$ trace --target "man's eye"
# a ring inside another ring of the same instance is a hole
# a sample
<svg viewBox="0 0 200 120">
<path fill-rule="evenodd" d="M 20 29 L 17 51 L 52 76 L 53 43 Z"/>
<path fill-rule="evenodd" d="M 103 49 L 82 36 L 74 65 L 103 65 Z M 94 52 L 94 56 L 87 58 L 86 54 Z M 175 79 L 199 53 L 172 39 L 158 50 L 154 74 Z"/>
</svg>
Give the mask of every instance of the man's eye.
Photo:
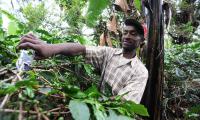
<svg viewBox="0 0 200 120">
<path fill-rule="evenodd" d="M 127 33 L 128 32 L 123 32 L 123 35 L 126 35 Z"/>
<path fill-rule="evenodd" d="M 136 36 L 138 34 L 134 32 L 130 34 Z"/>
</svg>

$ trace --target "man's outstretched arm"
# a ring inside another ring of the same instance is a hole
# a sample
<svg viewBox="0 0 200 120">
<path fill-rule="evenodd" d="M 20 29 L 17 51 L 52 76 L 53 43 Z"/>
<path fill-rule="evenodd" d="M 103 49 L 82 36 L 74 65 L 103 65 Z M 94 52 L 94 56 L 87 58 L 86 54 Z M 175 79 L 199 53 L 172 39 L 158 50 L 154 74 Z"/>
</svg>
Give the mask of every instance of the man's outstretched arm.
<svg viewBox="0 0 200 120">
<path fill-rule="evenodd" d="M 30 33 L 22 37 L 20 42 L 18 46 L 19 49 L 31 49 L 35 51 L 35 59 L 44 59 L 55 55 L 60 54 L 68 56 L 79 55 L 84 55 L 86 51 L 86 47 L 83 45 L 76 43 L 68 43 L 54 44 L 50 44 L 46 43 L 43 41 L 37 38 L 37 37 Z"/>
</svg>

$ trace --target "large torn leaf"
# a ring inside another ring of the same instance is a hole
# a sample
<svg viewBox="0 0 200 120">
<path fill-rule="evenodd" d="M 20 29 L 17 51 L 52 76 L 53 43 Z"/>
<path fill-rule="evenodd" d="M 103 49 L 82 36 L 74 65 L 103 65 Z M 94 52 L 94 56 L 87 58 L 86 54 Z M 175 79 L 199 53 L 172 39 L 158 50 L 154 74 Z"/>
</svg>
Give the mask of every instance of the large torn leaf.
<svg viewBox="0 0 200 120">
<path fill-rule="evenodd" d="M 89 0 L 89 5 L 86 17 L 87 26 L 90 27 L 92 27 L 96 25 L 96 21 L 97 21 L 99 16 L 102 12 L 109 4 L 109 0 Z"/>
</svg>

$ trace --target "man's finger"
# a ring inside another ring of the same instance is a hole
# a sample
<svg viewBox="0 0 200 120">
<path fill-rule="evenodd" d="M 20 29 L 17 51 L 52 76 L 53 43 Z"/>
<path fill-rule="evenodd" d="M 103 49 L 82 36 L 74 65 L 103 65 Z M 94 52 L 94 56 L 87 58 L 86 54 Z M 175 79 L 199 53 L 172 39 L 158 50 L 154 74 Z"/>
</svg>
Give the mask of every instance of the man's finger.
<svg viewBox="0 0 200 120">
<path fill-rule="evenodd" d="M 21 40 L 19 44 L 20 44 L 24 43 L 29 42 L 33 44 L 38 44 L 39 43 L 38 40 L 33 39 L 35 38 L 31 38 L 24 36 L 21 38 Z"/>
<path fill-rule="evenodd" d="M 36 51 L 38 51 L 39 48 L 38 45 L 28 42 L 24 43 L 23 43 L 18 46 L 18 49 L 32 49 Z"/>
<path fill-rule="evenodd" d="M 33 33 L 29 33 L 27 34 L 33 38 L 37 38 L 38 37 L 33 34 Z"/>
<path fill-rule="evenodd" d="M 29 33 L 24 35 L 21 37 L 26 37 L 34 39 L 35 38 L 37 37 L 33 37 L 35 36 L 31 33 Z"/>
<path fill-rule="evenodd" d="M 36 56 L 34 56 L 34 60 L 39 60 L 46 59 L 44 57 Z"/>
</svg>

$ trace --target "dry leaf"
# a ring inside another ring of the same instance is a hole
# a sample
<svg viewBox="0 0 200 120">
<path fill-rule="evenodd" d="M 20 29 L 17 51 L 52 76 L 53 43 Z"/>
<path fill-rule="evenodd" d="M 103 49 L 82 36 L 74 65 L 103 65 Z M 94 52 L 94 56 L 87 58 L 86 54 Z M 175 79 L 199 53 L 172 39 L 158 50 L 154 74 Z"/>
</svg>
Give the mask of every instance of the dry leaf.
<svg viewBox="0 0 200 120">
<path fill-rule="evenodd" d="M 118 11 L 122 11 L 128 13 L 126 12 L 130 11 L 130 9 L 127 3 L 127 0 L 115 0 L 114 6 L 115 4 L 115 9 Z"/>
<path fill-rule="evenodd" d="M 110 33 L 107 33 L 106 40 L 107 43 L 109 47 L 112 47 L 112 43 L 111 38 L 109 34 Z"/>
<path fill-rule="evenodd" d="M 116 33 L 115 34 L 117 33 L 117 23 L 116 18 L 113 12 L 113 15 L 111 17 L 112 19 L 107 22 L 107 29 Z"/>
<path fill-rule="evenodd" d="M 102 33 L 100 37 L 100 46 L 105 46 L 105 41 L 109 47 L 112 47 L 112 43 L 109 33 L 105 34 L 106 33 Z"/>
<path fill-rule="evenodd" d="M 105 46 L 106 37 L 105 36 L 103 32 L 100 37 L 100 46 Z"/>
</svg>

